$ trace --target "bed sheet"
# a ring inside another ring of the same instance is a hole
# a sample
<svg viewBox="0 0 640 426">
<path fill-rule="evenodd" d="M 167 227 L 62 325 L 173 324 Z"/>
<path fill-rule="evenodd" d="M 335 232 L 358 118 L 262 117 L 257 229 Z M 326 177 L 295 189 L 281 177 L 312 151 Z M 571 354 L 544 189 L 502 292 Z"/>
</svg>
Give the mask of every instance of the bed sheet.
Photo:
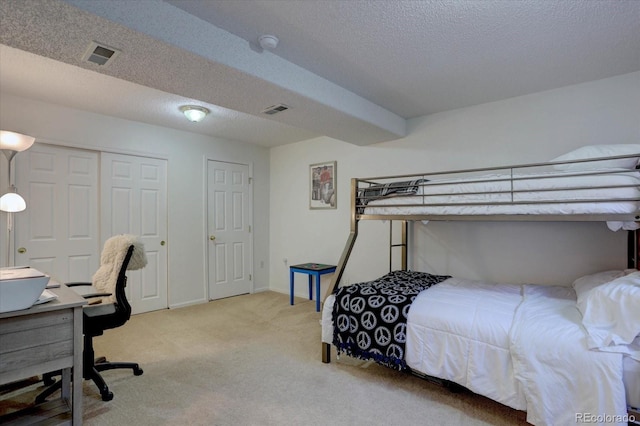
<svg viewBox="0 0 640 426">
<path fill-rule="evenodd" d="M 321 324 L 321 341 L 324 343 L 333 344 L 333 324 L 332 315 L 333 309 L 335 302 L 335 295 L 333 294 L 328 295 L 323 303 L 322 317 L 320 322 Z"/>
<path fill-rule="evenodd" d="M 510 336 L 512 357 L 516 376 L 523 386 L 527 399 L 527 421 L 536 425 L 574 424 L 581 413 L 609 420 L 600 424 L 626 425 L 626 401 L 623 377 L 623 354 L 588 350 L 586 330 L 582 326 L 582 317 L 576 306 L 576 296 L 572 288 L 546 286 L 524 285 L 523 290 L 523 301 L 516 311 Z"/>
<path fill-rule="evenodd" d="M 630 357 L 623 357 L 623 381 L 625 385 L 627 404 L 636 409 L 640 409 L 640 362 Z"/>
</svg>

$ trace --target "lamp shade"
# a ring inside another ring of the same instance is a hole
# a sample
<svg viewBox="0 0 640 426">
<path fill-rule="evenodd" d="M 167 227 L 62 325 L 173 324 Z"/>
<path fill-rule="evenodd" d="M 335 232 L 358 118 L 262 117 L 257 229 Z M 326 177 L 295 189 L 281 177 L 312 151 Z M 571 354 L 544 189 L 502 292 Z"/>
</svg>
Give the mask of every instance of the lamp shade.
<svg viewBox="0 0 640 426">
<path fill-rule="evenodd" d="M 0 149 L 4 150 L 8 150 L 20 152 L 28 149 L 34 144 L 35 138 L 30 136 L 10 131 L 0 130 Z"/>
<path fill-rule="evenodd" d="M 0 210 L 3 211 L 12 213 L 22 211 L 26 209 L 26 203 L 24 199 L 18 194 L 13 192 L 9 192 L 0 197 Z"/>
</svg>

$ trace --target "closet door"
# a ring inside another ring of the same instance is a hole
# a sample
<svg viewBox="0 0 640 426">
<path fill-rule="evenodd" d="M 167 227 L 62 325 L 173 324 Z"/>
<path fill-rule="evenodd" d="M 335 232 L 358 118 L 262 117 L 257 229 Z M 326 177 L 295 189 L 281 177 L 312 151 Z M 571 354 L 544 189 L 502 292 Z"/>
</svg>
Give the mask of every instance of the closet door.
<svg viewBox="0 0 640 426">
<path fill-rule="evenodd" d="M 167 160 L 120 154 L 104 153 L 101 156 L 101 238 L 102 242 L 114 235 L 123 233 L 139 235 L 144 243 L 148 264 L 143 270 L 128 272 L 127 296 L 132 306 L 133 314 L 168 308 L 167 285 L 167 248 L 166 244 L 167 228 Z"/>
<path fill-rule="evenodd" d="M 209 160 L 207 164 L 207 225 L 209 242 L 208 247 L 208 277 L 209 299 L 213 300 L 252 292 L 251 271 L 252 243 L 250 217 L 250 208 L 249 166 L 245 164 L 239 164 Z"/>
<path fill-rule="evenodd" d="M 99 266 L 99 259 L 101 247 L 98 230 L 98 152 L 35 143 L 29 150 L 19 153 L 14 160 L 18 192 L 24 197 L 27 203 L 27 210 L 13 214 L 15 235 L 14 254 L 15 264 L 31 266 L 62 282 L 79 281 L 89 281 Z"/>
</svg>

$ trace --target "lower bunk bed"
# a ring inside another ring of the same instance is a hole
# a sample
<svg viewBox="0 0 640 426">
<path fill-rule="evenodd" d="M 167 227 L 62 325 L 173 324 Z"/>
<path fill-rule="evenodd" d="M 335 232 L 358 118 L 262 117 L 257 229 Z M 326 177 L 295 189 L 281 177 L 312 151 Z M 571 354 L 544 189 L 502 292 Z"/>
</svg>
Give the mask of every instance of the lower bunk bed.
<svg viewBox="0 0 640 426">
<path fill-rule="evenodd" d="M 640 419 L 640 336 L 628 344 L 622 342 L 635 327 L 640 327 L 640 312 L 629 310 L 640 305 L 640 272 L 608 271 L 583 277 L 575 282 L 573 287 L 492 283 L 403 270 L 392 272 L 374 281 L 343 287 L 325 300 L 322 317 L 322 340 L 325 345 L 335 345 L 338 352 L 364 359 L 370 359 L 383 365 L 455 383 L 514 409 L 527 412 L 527 422 L 536 425 L 558 425 L 584 423 L 625 425 Z M 606 315 L 610 321 L 618 314 L 626 317 L 624 326 L 599 328 L 594 321 L 585 326 L 584 318 L 596 319 Z M 614 340 L 615 346 L 597 340 Z"/>
</svg>

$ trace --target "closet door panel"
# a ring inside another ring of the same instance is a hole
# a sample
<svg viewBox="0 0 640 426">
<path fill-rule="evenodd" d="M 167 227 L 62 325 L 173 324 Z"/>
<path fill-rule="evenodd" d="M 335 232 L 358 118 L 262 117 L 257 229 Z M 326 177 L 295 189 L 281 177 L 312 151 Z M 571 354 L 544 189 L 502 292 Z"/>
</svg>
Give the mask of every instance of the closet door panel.
<svg viewBox="0 0 640 426">
<path fill-rule="evenodd" d="M 103 241 L 116 234 L 138 234 L 144 244 L 148 263 L 144 269 L 128 272 L 127 296 L 131 304 L 133 314 L 168 308 L 167 287 L 167 251 L 166 247 L 167 223 L 167 164 L 165 160 L 129 155 L 103 153 L 101 157 L 101 204 L 103 213 L 101 224 Z"/>
<path fill-rule="evenodd" d="M 27 201 L 27 210 L 14 214 L 15 238 L 12 253 L 13 265 L 29 265 L 46 273 L 61 282 L 78 281 L 89 281 L 99 266 L 100 245 L 98 227 L 98 184 L 99 156 L 96 152 L 37 143 L 28 150 L 20 153 L 15 157 L 16 183 L 19 192 Z"/>
</svg>

